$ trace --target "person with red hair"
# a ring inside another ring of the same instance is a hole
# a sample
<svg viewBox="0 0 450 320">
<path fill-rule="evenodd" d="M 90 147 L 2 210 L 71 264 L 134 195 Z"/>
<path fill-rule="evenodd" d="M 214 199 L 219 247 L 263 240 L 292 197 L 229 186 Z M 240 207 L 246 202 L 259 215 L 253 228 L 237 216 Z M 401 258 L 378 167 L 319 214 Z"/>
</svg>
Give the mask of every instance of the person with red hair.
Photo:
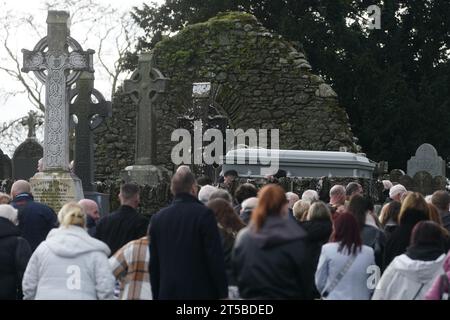
<svg viewBox="0 0 450 320">
<path fill-rule="evenodd" d="M 288 218 L 288 202 L 284 190 L 278 185 L 270 184 L 262 188 L 258 194 L 258 205 L 253 211 L 249 225 L 239 232 L 234 247 L 232 261 L 240 295 L 243 299 L 312 299 L 314 272 L 309 252 L 307 251 L 305 239 L 307 234 L 294 220 Z"/>
<path fill-rule="evenodd" d="M 374 250 L 370 247 L 362 244 L 360 230 L 356 218 L 351 214 L 346 212 L 339 215 L 334 222 L 334 228 L 331 238 L 330 243 L 323 245 L 315 277 L 316 287 L 321 294 L 323 299 L 336 300 L 369 300 L 373 290 L 368 287 L 368 280 L 370 267 L 375 265 Z"/>
</svg>

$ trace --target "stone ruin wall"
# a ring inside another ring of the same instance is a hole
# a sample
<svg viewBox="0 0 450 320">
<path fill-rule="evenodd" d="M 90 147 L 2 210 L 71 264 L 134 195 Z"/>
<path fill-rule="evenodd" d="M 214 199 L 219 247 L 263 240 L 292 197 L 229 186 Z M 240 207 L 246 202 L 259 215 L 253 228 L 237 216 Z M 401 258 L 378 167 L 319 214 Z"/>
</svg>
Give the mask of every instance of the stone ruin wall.
<svg viewBox="0 0 450 320">
<path fill-rule="evenodd" d="M 343 107 L 339 106 L 336 94 L 319 76 L 313 74 L 304 53 L 298 51 L 288 42 L 264 28 L 252 15 L 241 13 L 230 13 L 217 16 L 204 23 L 189 26 L 174 36 L 159 42 L 154 50 L 157 66 L 165 76 L 171 79 L 168 91 L 160 100 L 155 112 L 158 118 L 157 130 L 158 134 L 158 164 L 165 165 L 169 170 L 173 169 L 170 157 L 171 148 L 177 143 L 169 141 L 172 131 L 177 128 L 177 117 L 186 114 L 186 109 L 191 106 L 192 101 L 191 94 L 193 82 L 211 82 L 219 88 L 215 102 L 221 114 L 227 117 L 230 127 L 234 129 L 240 128 L 245 130 L 249 128 L 280 129 L 280 149 L 326 150 L 337 150 L 341 147 L 346 147 L 352 151 L 359 151 L 349 125 L 348 117 Z M 101 180 L 113 180 L 119 177 L 120 171 L 134 162 L 135 127 L 136 107 L 128 97 L 121 94 L 119 89 L 113 100 L 113 117 L 107 120 L 96 132 L 96 179 Z"/>
</svg>

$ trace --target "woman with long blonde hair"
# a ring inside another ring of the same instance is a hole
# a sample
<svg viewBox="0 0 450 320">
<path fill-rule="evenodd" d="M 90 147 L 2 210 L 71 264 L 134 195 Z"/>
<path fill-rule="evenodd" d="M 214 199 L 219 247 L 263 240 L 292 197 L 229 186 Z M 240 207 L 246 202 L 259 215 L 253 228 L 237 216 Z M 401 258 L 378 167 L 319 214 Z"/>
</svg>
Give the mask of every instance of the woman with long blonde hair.
<svg viewBox="0 0 450 320">
<path fill-rule="evenodd" d="M 387 240 L 384 254 L 383 265 L 384 269 L 388 266 L 395 257 L 405 253 L 407 248 L 409 245 L 413 228 L 418 222 L 423 221 L 430 220 L 428 203 L 427 205 L 424 197 L 419 192 L 412 192 L 406 196 L 402 203 L 398 217 L 398 225 L 399 225 Z"/>
</svg>

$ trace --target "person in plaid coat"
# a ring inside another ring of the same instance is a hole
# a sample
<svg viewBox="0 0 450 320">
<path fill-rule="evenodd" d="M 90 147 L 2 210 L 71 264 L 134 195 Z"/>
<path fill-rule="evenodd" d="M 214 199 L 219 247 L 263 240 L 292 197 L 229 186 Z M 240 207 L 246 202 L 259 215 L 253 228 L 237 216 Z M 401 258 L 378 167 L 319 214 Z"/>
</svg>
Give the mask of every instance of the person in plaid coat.
<svg viewBox="0 0 450 320">
<path fill-rule="evenodd" d="M 149 274 L 149 260 L 150 256 L 149 251 L 149 241 L 146 235 L 145 237 L 132 241 L 128 243 L 116 252 L 109 260 L 114 275 L 120 284 L 120 293 L 119 298 L 122 300 L 152 300 L 152 295 Z"/>
</svg>

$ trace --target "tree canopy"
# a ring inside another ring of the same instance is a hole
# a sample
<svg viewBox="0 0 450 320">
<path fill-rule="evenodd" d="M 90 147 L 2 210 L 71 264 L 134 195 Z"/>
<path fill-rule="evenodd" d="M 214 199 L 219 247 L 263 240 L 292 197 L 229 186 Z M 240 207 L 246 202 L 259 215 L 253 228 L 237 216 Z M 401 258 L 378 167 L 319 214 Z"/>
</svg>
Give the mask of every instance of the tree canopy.
<svg viewBox="0 0 450 320">
<path fill-rule="evenodd" d="M 446 0 L 427 0 L 421 1 L 393 0 L 337 0 L 333 1 L 323 0 L 168 0 L 161 5 L 152 4 L 133 9 L 132 15 L 135 21 L 144 32 L 144 36 L 140 38 L 136 52 L 130 53 L 129 69 L 136 64 L 136 53 L 151 48 L 163 37 L 180 30 L 187 25 L 205 21 L 220 12 L 229 11 L 245 11 L 254 15 L 267 28 L 281 35 L 304 50 L 314 70 L 330 83 L 338 94 L 340 103 L 347 111 L 354 132 L 367 155 L 374 161 L 387 160 L 391 168 L 406 168 L 406 162 L 420 144 L 427 142 L 433 144 L 444 158 L 450 155 L 450 123 L 450 18 L 450 2 Z M 381 29 L 367 29 L 368 14 L 367 8 L 374 4 L 381 8 Z"/>
</svg>

